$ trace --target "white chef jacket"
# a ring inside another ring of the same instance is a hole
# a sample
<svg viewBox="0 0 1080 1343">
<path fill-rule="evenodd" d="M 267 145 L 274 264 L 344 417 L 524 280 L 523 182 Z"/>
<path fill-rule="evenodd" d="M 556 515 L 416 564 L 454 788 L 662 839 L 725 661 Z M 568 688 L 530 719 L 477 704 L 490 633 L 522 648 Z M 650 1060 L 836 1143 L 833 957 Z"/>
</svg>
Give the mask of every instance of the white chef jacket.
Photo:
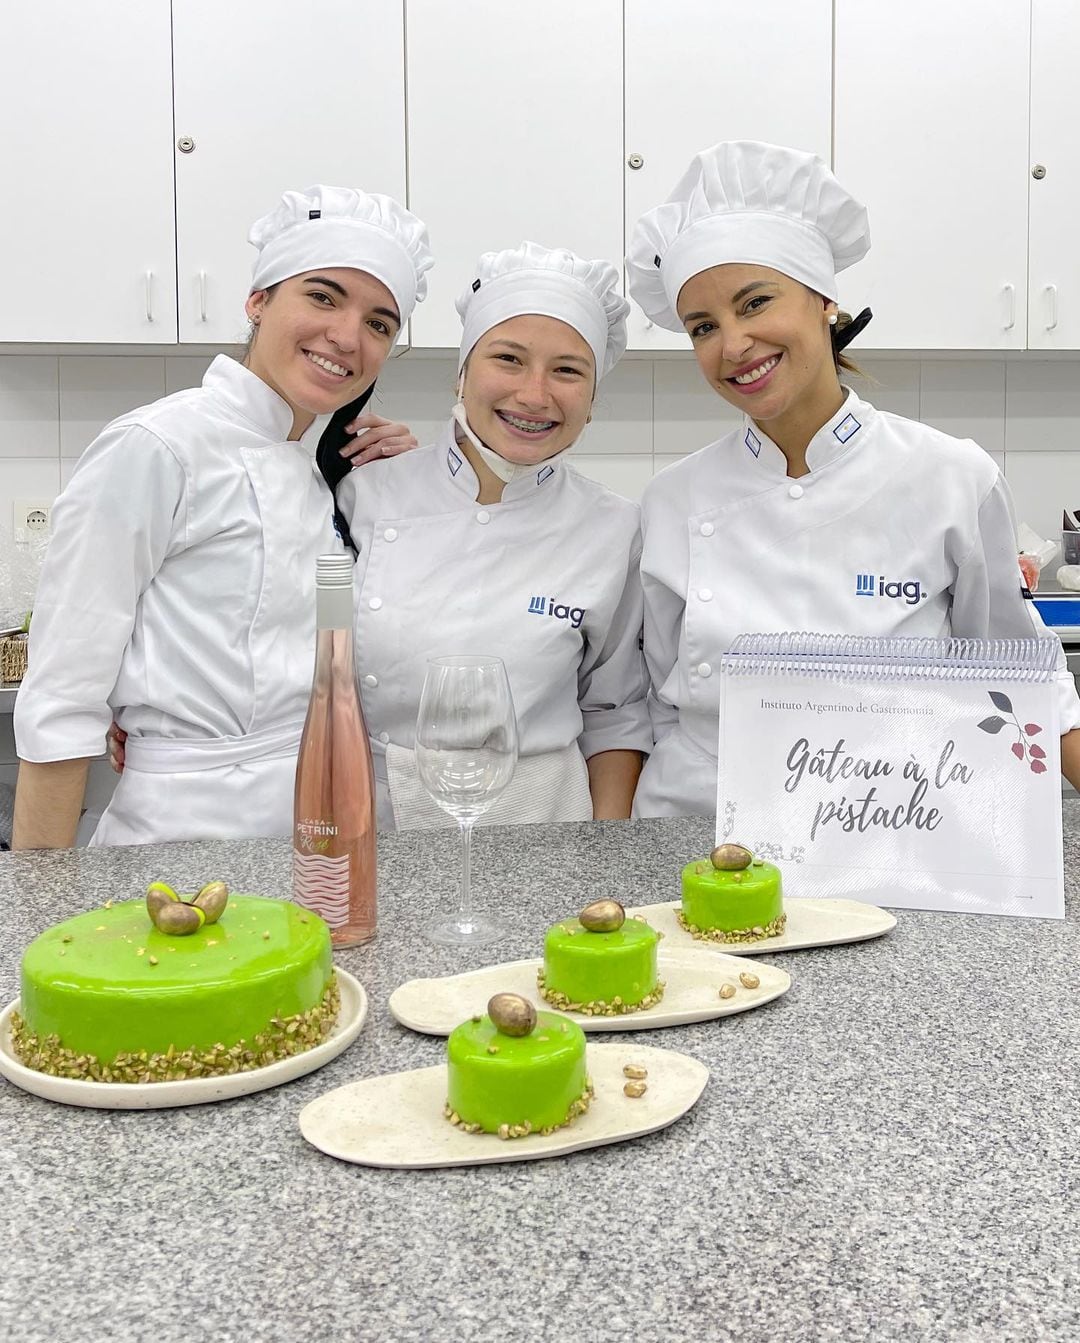
<svg viewBox="0 0 1080 1343">
<path fill-rule="evenodd" d="M 650 701 L 657 744 L 642 774 L 635 800 L 635 816 L 662 816 L 715 813 L 721 657 L 740 633 L 797 631 L 907 637 L 1029 638 L 1047 632 L 1032 604 L 1022 598 L 1011 499 L 998 467 L 977 444 L 877 409 L 848 391 L 841 409 L 815 434 L 806 451 L 810 474 L 791 480 L 782 451 L 749 419 L 725 437 L 659 473 L 642 499 L 644 618 L 644 648 L 652 685 Z M 1080 701 L 1061 654 L 1058 679 L 1061 731 L 1080 725 Z M 858 595 L 872 574 L 875 596 Z"/>
<path fill-rule="evenodd" d="M 301 442 L 287 442 L 293 411 L 266 383 L 230 357 L 218 356 L 197 389 L 183 391 L 119 417 L 88 447 L 53 511 L 53 533 L 35 600 L 26 677 L 17 698 L 14 724 L 19 757 L 40 762 L 99 755 L 112 717 L 128 734 L 125 771 L 91 841 L 95 844 L 282 835 L 291 831 L 295 764 L 312 679 L 315 639 L 315 557 L 343 550 L 332 523 L 332 496 L 313 462 L 313 442 L 323 426 L 318 420 Z"/>
<path fill-rule="evenodd" d="M 418 707 L 428 658 L 457 653 L 491 654 L 504 659 L 517 715 L 520 760 L 580 747 L 579 760 L 610 749 L 651 750 L 652 738 L 646 699 L 647 680 L 640 648 L 639 514 L 637 506 L 574 471 L 561 459 L 542 464 L 506 484 L 500 504 L 477 504 L 478 479 L 456 442 L 452 420 L 433 445 L 353 471 L 339 486 L 338 501 L 359 551 L 355 574 L 357 667 L 376 769 L 380 823 L 392 823 L 386 792 L 387 747 L 413 748 Z M 592 818 L 587 792 L 581 820 Z"/>
</svg>

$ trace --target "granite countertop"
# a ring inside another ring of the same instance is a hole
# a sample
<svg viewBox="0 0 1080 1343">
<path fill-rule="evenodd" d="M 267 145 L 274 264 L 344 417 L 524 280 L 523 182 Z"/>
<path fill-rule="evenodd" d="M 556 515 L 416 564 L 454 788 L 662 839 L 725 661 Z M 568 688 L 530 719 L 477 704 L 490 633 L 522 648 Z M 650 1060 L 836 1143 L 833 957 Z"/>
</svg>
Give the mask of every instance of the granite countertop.
<svg viewBox="0 0 1080 1343">
<path fill-rule="evenodd" d="M 444 1044 L 396 1026 L 385 1003 L 400 981 L 535 954 L 545 924 L 602 894 L 641 904 L 675 896 L 678 866 L 711 846 L 707 822 L 682 820 L 479 831 L 474 854 L 478 901 L 512 913 L 516 931 L 499 947 L 459 953 L 425 944 L 418 928 L 455 899 L 456 837 L 446 833 L 380 837 L 381 930 L 376 943 L 337 957 L 367 985 L 373 1010 L 355 1045 L 321 1071 L 281 1088 L 232 1101 L 173 1111 L 111 1112 L 55 1106 L 0 1081 L 0 1339 L 39 1340 L 454 1340 L 1024 1340 L 1080 1337 L 1080 1031 L 1078 1019 L 1080 804 L 1067 803 L 1065 827 L 1071 910 L 1066 923 L 900 912 L 897 929 L 878 941 L 773 957 L 794 979 L 789 994 L 763 1008 L 725 1020 L 619 1038 L 680 1049 L 708 1064 L 712 1079 L 698 1106 L 671 1128 L 634 1142 L 537 1162 L 421 1172 L 372 1170 L 327 1159 L 302 1140 L 295 1119 L 307 1100 L 355 1078 L 441 1062 Z M 15 997 L 20 949 L 48 924 L 160 877 L 188 887 L 213 877 L 276 897 L 289 894 L 289 847 L 282 840 L 0 856 L 0 1004 Z"/>
</svg>

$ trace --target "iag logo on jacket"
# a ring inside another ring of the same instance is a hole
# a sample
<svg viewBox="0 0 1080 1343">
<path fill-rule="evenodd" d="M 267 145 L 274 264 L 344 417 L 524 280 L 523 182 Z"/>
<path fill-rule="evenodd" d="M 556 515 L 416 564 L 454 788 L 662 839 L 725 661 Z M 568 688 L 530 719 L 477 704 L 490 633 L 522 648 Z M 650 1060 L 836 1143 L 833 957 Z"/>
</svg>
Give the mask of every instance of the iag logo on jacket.
<svg viewBox="0 0 1080 1343">
<path fill-rule="evenodd" d="M 856 577 L 855 596 L 867 597 L 903 598 L 908 605 L 916 605 L 929 594 L 922 590 L 919 580 L 887 580 L 882 576 L 876 576 L 871 573 L 858 573 Z"/>
<path fill-rule="evenodd" d="M 542 616 L 546 615 L 563 620 L 568 620 L 575 629 L 580 628 L 586 612 L 584 608 L 572 608 L 564 604 L 558 604 L 553 597 L 534 596 L 529 599 L 528 613 Z"/>
</svg>

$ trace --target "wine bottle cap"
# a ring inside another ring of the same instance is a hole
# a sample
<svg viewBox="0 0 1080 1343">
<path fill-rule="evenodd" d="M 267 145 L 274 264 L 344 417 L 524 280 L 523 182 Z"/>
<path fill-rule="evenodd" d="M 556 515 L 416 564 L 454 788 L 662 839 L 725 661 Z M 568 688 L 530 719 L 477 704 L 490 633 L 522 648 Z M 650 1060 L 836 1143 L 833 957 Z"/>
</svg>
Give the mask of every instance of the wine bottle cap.
<svg viewBox="0 0 1080 1343">
<path fill-rule="evenodd" d="M 351 587 L 353 574 L 353 560 L 351 555 L 345 554 L 318 555 L 316 562 L 316 583 L 319 588 L 340 588 Z"/>
</svg>

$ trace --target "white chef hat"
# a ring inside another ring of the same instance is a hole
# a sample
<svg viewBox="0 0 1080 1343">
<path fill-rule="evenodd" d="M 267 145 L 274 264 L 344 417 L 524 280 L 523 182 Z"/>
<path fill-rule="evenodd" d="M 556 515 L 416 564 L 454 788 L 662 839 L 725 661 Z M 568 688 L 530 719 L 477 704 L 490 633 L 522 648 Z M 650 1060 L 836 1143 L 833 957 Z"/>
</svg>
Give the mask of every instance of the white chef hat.
<svg viewBox="0 0 1080 1343">
<path fill-rule="evenodd" d="M 862 259 L 870 245 L 867 211 L 838 182 L 822 159 L 810 153 L 753 141 L 723 142 L 697 154 L 666 202 L 645 214 L 637 222 L 631 236 L 628 260 L 629 292 L 651 320 L 670 330 L 683 331 L 677 312 L 677 295 L 692 276 L 719 264 L 742 263 L 765 266 L 792 277 L 828 299 L 837 299 L 836 273 Z"/>
<path fill-rule="evenodd" d="M 320 268 L 346 267 L 364 271 L 384 283 L 396 300 L 402 324 L 409 318 L 415 306 L 427 293 L 426 272 L 433 264 L 425 224 L 390 196 L 317 184 L 302 191 L 286 191 L 278 207 L 252 224 L 248 238 L 258 250 L 252 277 L 252 291 L 263 289 L 297 274 Z"/>
<path fill-rule="evenodd" d="M 597 382 L 614 366 L 626 347 L 626 317 L 630 308 L 620 291 L 620 276 L 616 267 L 606 260 L 584 260 L 567 249 L 549 249 L 526 240 L 517 248 L 483 254 L 476 265 L 475 278 L 455 303 L 464 326 L 459 358 L 459 371 L 478 340 L 492 328 L 513 317 L 527 314 L 546 316 L 565 322 L 583 337 L 594 353 Z"/>
</svg>

